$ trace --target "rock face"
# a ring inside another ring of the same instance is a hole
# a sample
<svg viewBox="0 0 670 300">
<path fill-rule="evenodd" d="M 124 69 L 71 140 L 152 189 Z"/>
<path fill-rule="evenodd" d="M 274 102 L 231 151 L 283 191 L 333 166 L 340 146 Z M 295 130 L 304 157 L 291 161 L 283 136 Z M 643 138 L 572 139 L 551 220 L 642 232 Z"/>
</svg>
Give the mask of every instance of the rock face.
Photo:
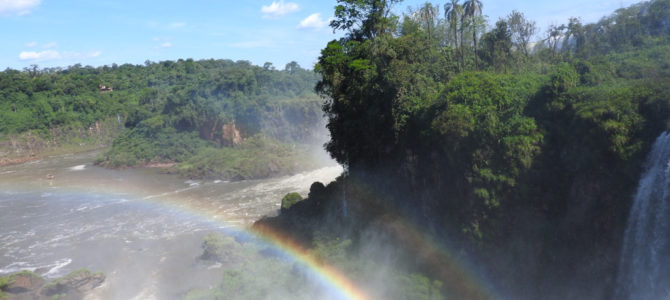
<svg viewBox="0 0 670 300">
<path fill-rule="evenodd" d="M 100 286 L 105 281 L 105 275 L 101 273 L 93 273 L 84 269 L 80 269 L 46 284 L 44 279 L 38 274 L 26 271 L 13 274 L 0 278 L 0 299 L 16 300 L 23 299 L 36 299 L 40 300 L 53 299 L 82 299 L 86 293 Z"/>
<path fill-rule="evenodd" d="M 68 153 L 86 151 L 96 149 L 111 144 L 112 140 L 121 132 L 122 128 L 116 119 L 111 118 L 106 120 L 97 121 L 87 128 L 85 127 L 80 128 L 56 127 L 49 129 L 48 136 L 44 136 L 31 131 L 18 134 L 0 134 L 0 166 L 19 164 L 62 152 Z"/>
<path fill-rule="evenodd" d="M 44 285 L 45 281 L 40 276 L 30 272 L 22 272 L 9 276 L 9 278 L 7 286 L 3 288 L 3 291 L 14 294 L 26 293 L 31 291 L 38 290 Z"/>
<path fill-rule="evenodd" d="M 236 127 L 235 123 L 227 123 L 229 124 L 224 124 L 222 129 L 223 133 L 222 138 L 222 144 L 225 146 L 234 146 L 238 145 L 242 143 L 242 137 L 241 133 Z"/>
<path fill-rule="evenodd" d="M 41 294 L 45 296 L 50 297 L 57 295 L 67 295 L 77 297 L 101 285 L 105 281 L 105 276 L 100 273 L 92 273 L 87 270 L 79 270 L 71 273 L 48 284 L 41 289 Z"/>
</svg>

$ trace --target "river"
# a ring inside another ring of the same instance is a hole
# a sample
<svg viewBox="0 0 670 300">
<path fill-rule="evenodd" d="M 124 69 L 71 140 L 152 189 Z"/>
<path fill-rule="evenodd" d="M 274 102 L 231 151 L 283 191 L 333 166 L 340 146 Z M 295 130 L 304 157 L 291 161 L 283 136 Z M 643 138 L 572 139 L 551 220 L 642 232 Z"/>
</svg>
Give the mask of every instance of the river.
<svg viewBox="0 0 670 300">
<path fill-rule="evenodd" d="M 296 191 L 305 196 L 314 181 L 331 182 L 343 169 L 335 164 L 314 171 L 278 178 L 232 182 L 217 180 L 186 180 L 174 175 L 162 174 L 156 169 L 111 170 L 95 166 L 92 162 L 98 152 L 81 154 L 56 157 L 24 164 L 0 168 L 0 275 L 22 270 L 34 270 L 49 278 L 55 278 L 81 268 L 104 272 L 107 277 L 105 284 L 90 295 L 90 299 L 165 299 L 176 298 L 194 287 L 208 287 L 221 280 L 220 265 L 204 262 L 198 259 L 204 234 L 231 229 L 243 229 L 262 216 L 275 214 L 279 208 L 281 196 Z"/>
</svg>

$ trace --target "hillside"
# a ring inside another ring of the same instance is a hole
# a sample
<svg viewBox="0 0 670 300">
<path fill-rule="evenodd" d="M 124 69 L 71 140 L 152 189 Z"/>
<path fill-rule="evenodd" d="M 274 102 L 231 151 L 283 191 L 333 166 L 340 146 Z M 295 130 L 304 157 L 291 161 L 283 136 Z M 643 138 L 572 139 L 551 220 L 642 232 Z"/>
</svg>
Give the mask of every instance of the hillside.
<svg viewBox="0 0 670 300">
<path fill-rule="evenodd" d="M 6 152 L 33 156 L 41 149 L 66 144 L 84 144 L 97 137 L 100 131 L 111 131 L 104 140 L 93 143 L 99 147 L 110 143 L 111 139 L 118 135 L 109 149 L 98 160 L 99 164 L 112 168 L 184 163 L 172 170 L 193 177 L 255 178 L 293 172 L 311 165 L 298 165 L 301 148 L 295 149 L 296 145 L 310 145 L 324 141 L 323 133 L 317 130 L 323 122 L 320 99 L 313 91 L 318 76 L 294 63 L 289 64 L 282 70 L 276 70 L 270 63 L 261 68 L 245 61 L 215 60 L 147 62 L 143 65 L 116 65 L 94 68 L 77 65 L 62 69 L 40 69 L 36 66 L 22 71 L 8 70 L 0 73 L 0 133 L 3 140 L 14 141 L 34 137 L 39 147 L 16 147 L 16 142 L 8 143 Z M 57 138 L 72 135 L 78 138 L 65 139 L 57 144 Z"/>
<path fill-rule="evenodd" d="M 412 273 L 418 270 L 443 283 L 443 295 L 465 298 L 560 299 L 608 299 L 614 297 L 620 251 L 631 201 L 653 141 L 670 125 L 670 24 L 670 1 L 662 0 L 649 1 L 621 9 L 593 24 L 582 24 L 579 18 L 571 18 L 566 25 L 553 26 L 545 33 L 538 33 L 533 22 L 517 11 L 489 26 L 481 11 L 481 1 L 451 2 L 443 5 L 426 4 L 398 17 L 389 12 L 396 1 L 339 1 L 331 27 L 347 32 L 344 38 L 330 42 L 323 50 L 316 69 L 322 76 L 316 90 L 328 99 L 324 105 L 332 138 L 326 148 L 348 171 L 342 178 L 276 218 L 259 221 L 256 227 L 285 230 L 309 246 L 324 245 L 317 237 L 329 236 L 333 240 L 352 240 L 346 251 L 350 260 L 369 250 L 370 238 L 383 245 L 373 247 L 382 258 L 387 249 L 394 249 L 395 265 Z M 455 264 L 469 266 L 479 282 L 488 282 L 488 289 L 469 284 Z M 331 261 L 346 270 L 351 265 L 338 257 Z M 351 274 L 364 283 L 365 272 Z M 538 43 L 529 43 L 535 34 L 541 36 Z M 406 234 L 419 231 L 424 238 Z"/>
</svg>

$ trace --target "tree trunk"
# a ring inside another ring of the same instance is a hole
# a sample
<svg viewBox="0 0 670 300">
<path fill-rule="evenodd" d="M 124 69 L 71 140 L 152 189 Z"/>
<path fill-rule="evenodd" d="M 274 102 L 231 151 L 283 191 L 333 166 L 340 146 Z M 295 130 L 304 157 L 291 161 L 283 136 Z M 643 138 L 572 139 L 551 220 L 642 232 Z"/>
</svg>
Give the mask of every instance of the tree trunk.
<svg viewBox="0 0 670 300">
<path fill-rule="evenodd" d="M 475 62 L 475 70 L 478 70 L 478 62 L 477 49 L 477 45 L 476 26 L 475 21 L 473 18 L 473 50 Z"/>
</svg>

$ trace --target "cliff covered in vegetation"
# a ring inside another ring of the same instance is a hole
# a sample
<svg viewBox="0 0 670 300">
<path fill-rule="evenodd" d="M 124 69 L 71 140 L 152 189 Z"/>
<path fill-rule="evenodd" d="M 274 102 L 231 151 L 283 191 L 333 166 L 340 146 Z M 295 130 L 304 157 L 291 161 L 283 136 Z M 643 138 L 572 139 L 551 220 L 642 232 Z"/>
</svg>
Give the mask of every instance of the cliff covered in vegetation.
<svg viewBox="0 0 670 300">
<path fill-rule="evenodd" d="M 56 144 L 65 144 L 74 151 L 77 144 L 86 144 L 93 136 L 98 147 L 111 144 L 111 148 L 98 159 L 99 164 L 113 168 L 153 165 L 169 166 L 178 163 L 184 163 L 171 170 L 191 177 L 255 178 L 294 172 L 313 165 L 300 163 L 298 155 L 308 151 L 301 146 L 324 142 L 324 133 L 319 130 L 323 124 L 320 98 L 312 91 L 318 76 L 292 62 L 282 70 L 277 70 L 269 63 L 262 67 L 254 66 L 245 61 L 213 60 L 194 61 L 189 59 L 180 61 L 147 62 L 143 65 L 114 65 L 95 68 L 76 65 L 66 68 L 40 69 L 36 66 L 20 71 L 8 69 L 0 74 L 0 145 L 19 160 L 23 157 L 29 158 Z M 25 145 L 15 142 L 36 137 Z M 62 136 L 74 136 L 67 139 Z"/>
<path fill-rule="evenodd" d="M 331 27 L 346 31 L 345 37 L 331 42 L 323 49 L 316 69 L 322 76 L 316 90 L 326 98 L 325 109 L 332 138 L 326 148 L 348 171 L 338 182 L 330 185 L 318 196 L 313 195 L 276 217 L 260 221 L 256 226 L 282 229 L 299 237 L 308 245 L 314 245 L 316 232 L 328 232 L 331 237 L 354 239 L 348 250 L 352 258 L 366 245 L 368 228 L 381 228 L 387 248 L 400 248 L 422 271 L 443 282 L 443 293 L 458 298 L 488 298 L 461 284 L 451 266 L 422 253 L 401 229 L 404 225 L 417 229 L 444 247 L 458 253 L 456 260 L 474 261 L 481 279 L 490 282 L 492 291 L 504 297 L 533 299 L 612 298 L 623 234 L 632 198 L 646 156 L 655 138 L 668 127 L 670 119 L 670 29 L 670 1 L 660 0 L 645 2 L 621 9 L 593 24 L 582 24 L 579 18 L 570 18 L 568 25 L 552 26 L 533 47 L 529 40 L 536 32 L 535 24 L 516 11 L 487 28 L 480 1 L 450 2 L 443 6 L 428 3 L 401 16 L 391 14 L 391 6 L 399 1 L 340 1 Z"/>
</svg>

